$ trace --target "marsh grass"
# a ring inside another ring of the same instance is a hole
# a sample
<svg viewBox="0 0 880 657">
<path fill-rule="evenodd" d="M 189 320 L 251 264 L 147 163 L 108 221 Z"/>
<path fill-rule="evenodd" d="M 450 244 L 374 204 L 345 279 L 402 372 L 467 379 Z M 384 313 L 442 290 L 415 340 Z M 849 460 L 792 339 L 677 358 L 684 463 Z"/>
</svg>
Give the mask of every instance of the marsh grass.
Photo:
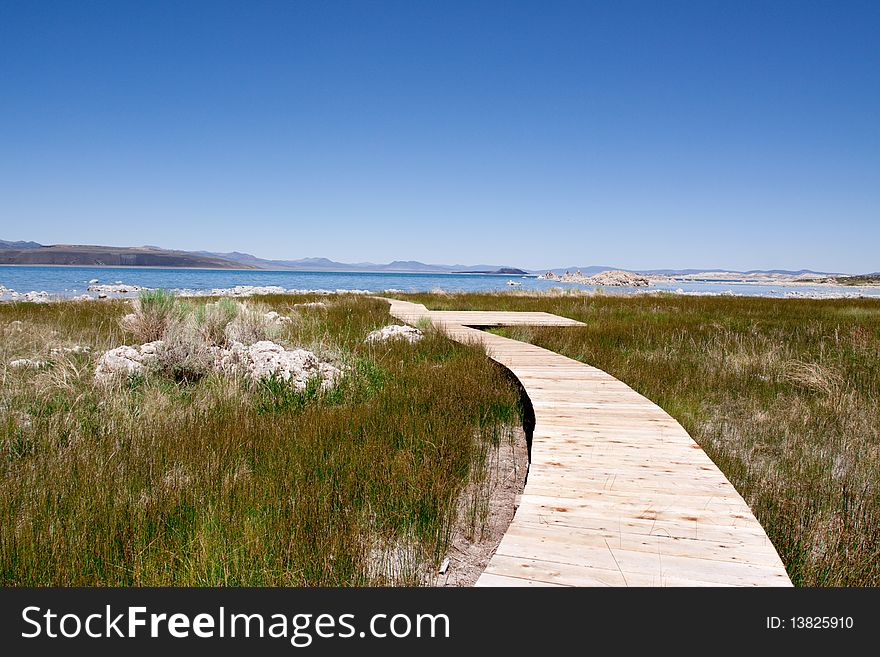
<svg viewBox="0 0 880 657">
<path fill-rule="evenodd" d="M 181 312 L 185 312 L 186 306 L 180 303 L 172 293 L 161 289 L 155 290 L 143 290 L 132 302 L 133 312 L 125 316 L 120 320 L 123 328 L 134 335 L 139 342 L 144 343 L 159 340 L 172 322 L 180 319 Z"/>
<path fill-rule="evenodd" d="M 461 494 L 507 423 L 519 422 L 518 393 L 477 347 L 455 344 L 433 329 L 416 345 L 400 341 L 369 345 L 362 341 L 370 331 L 392 322 L 384 302 L 357 297 L 326 298 L 327 307 L 293 308 L 293 304 L 316 298 L 284 296 L 253 300 L 294 319 L 279 328 L 278 340 L 291 346 L 303 346 L 350 368 L 338 387 L 324 393 L 315 385 L 300 393 L 272 379 L 255 386 L 208 371 L 198 378 L 150 375 L 125 379 L 110 387 L 93 383 L 95 354 L 141 337 L 118 322 L 131 309 L 125 301 L 0 305 L 0 584 L 9 586 L 172 585 L 324 586 L 420 584 L 444 555 Z M 65 353 L 40 370 L 11 370 L 6 364 L 17 357 L 44 358 L 55 345 L 87 345 L 93 353 Z M 220 306 L 208 332 L 217 338 L 234 319 Z"/>
<path fill-rule="evenodd" d="M 400 296 L 435 309 L 546 311 L 586 322 L 583 328 L 521 327 L 499 331 L 506 335 L 534 343 L 598 367 L 614 375 L 660 405 L 684 425 L 744 497 L 772 539 L 794 583 L 803 586 L 880 586 L 880 302 L 873 300 L 781 300 L 754 298 L 679 297 L 672 295 L 626 296 L 561 294 L 553 296 L 446 294 Z"/>
</svg>

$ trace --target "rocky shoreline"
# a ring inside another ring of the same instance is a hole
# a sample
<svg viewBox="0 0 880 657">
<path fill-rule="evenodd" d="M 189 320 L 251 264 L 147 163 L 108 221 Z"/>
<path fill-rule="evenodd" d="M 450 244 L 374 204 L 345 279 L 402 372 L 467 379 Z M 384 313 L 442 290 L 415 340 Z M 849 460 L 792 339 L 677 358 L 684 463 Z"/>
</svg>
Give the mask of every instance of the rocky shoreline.
<svg viewBox="0 0 880 657">
<path fill-rule="evenodd" d="M 117 298 L 130 298 L 151 288 L 118 282 L 113 284 L 89 284 L 88 293 L 72 296 L 68 296 L 41 291 L 20 292 L 0 285 L 0 302 L 22 302 L 45 303 L 56 301 L 86 301 Z M 371 290 L 353 289 L 306 289 L 286 288 L 279 286 L 256 286 L 242 285 L 229 288 L 215 288 L 203 290 L 182 289 L 172 290 L 176 296 L 197 298 L 202 297 L 244 297 L 279 294 L 288 295 L 319 295 L 352 294 L 366 295 L 373 294 Z M 399 290 L 385 290 L 386 293 L 402 292 Z"/>
</svg>

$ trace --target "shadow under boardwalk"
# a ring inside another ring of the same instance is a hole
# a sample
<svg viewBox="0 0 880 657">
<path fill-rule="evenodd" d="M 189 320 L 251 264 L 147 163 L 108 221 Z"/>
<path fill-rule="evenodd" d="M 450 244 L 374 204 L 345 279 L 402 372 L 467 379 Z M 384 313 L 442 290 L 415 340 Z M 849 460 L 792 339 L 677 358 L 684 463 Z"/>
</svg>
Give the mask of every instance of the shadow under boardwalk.
<svg viewBox="0 0 880 657">
<path fill-rule="evenodd" d="M 527 394 L 534 412 L 528 478 L 516 515 L 476 586 L 792 586 L 774 546 L 741 496 L 681 425 L 658 406 L 606 372 L 542 348 L 471 328 L 514 325 L 577 326 L 580 322 L 546 313 L 429 311 L 422 305 L 387 298 L 392 316 L 412 325 L 424 317 L 441 326 L 452 340 L 483 343 L 489 356 L 512 372 Z"/>
</svg>

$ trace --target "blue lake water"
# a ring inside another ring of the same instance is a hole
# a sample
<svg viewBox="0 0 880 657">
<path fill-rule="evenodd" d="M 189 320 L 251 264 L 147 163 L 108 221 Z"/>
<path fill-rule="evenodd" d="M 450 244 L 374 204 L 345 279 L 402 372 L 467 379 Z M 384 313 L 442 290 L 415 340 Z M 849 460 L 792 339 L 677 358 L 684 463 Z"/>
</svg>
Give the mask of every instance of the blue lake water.
<svg viewBox="0 0 880 657">
<path fill-rule="evenodd" d="M 252 270 L 217 270 L 158 268 L 32 266 L 0 266 L 0 286 L 17 292 L 44 291 L 53 296 L 70 297 L 86 293 L 90 280 L 97 279 L 102 284 L 123 283 L 142 287 L 199 292 L 238 286 L 278 286 L 287 290 L 320 291 L 354 290 L 376 293 L 392 290 L 419 292 L 441 289 L 445 291 L 499 291 L 522 290 L 546 291 L 555 288 L 595 289 L 590 286 L 570 284 L 541 280 L 534 276 L 463 274 L 316 272 Z M 676 282 L 652 284 L 649 289 L 692 293 L 779 297 L 798 295 L 880 296 L 880 288 L 815 286 L 759 285 L 717 282 Z M 643 292 L 646 288 L 606 288 L 606 293 L 624 293 Z M 507 281 L 514 281 L 520 285 L 511 287 Z M 10 298 L 6 292 L 0 298 Z"/>
</svg>

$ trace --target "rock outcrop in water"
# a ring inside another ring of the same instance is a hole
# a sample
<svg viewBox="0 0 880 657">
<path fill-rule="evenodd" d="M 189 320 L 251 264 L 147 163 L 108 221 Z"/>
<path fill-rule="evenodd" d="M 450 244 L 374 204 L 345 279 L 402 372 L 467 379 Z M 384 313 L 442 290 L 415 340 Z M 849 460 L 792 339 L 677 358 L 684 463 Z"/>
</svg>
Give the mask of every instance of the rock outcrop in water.
<svg viewBox="0 0 880 657">
<path fill-rule="evenodd" d="M 32 291 L 21 293 L 1 285 L 0 286 L 0 300 L 21 301 L 25 302 L 42 303 L 49 302 L 51 299 L 49 293 L 45 291 Z"/>
<path fill-rule="evenodd" d="M 566 272 L 561 276 L 549 271 L 540 278 L 557 282 L 608 287 L 648 287 L 650 283 L 648 278 L 639 274 L 622 270 L 608 270 L 591 276 L 587 276 L 578 271 L 574 273 Z"/>
<path fill-rule="evenodd" d="M 121 283 L 115 284 L 92 284 L 86 289 L 90 292 L 95 292 L 101 294 L 124 294 L 133 292 L 137 292 L 148 289 L 140 286 Z"/>
<path fill-rule="evenodd" d="M 601 272 L 589 278 L 593 285 L 616 287 L 649 287 L 649 279 L 645 276 L 622 270 L 611 270 L 609 271 Z"/>
</svg>

